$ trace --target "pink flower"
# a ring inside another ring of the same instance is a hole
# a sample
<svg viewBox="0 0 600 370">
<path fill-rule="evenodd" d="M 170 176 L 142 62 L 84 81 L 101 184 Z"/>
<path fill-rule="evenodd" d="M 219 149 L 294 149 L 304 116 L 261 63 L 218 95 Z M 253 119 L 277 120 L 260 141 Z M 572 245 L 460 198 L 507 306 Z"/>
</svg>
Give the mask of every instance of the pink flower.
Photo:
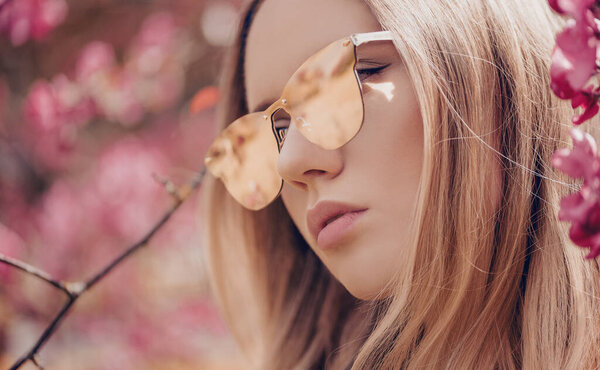
<svg viewBox="0 0 600 370">
<path fill-rule="evenodd" d="M 59 115 L 60 108 L 53 89 L 50 83 L 41 80 L 34 83 L 26 100 L 26 116 L 30 122 L 40 131 L 49 131 L 57 128 L 62 125 Z"/>
<path fill-rule="evenodd" d="M 560 221 L 568 221 L 572 223 L 569 233 L 572 241 L 578 246 L 590 248 L 590 253 L 585 257 L 591 259 L 600 255 L 600 159 L 597 155 L 597 145 L 592 136 L 577 129 L 571 129 L 570 133 L 573 140 L 573 150 L 565 148 L 555 152 L 552 158 L 553 166 L 573 178 L 583 178 L 583 184 L 579 192 L 569 195 L 561 200 L 560 209 L 558 217 Z"/>
<path fill-rule="evenodd" d="M 100 157 L 93 185 L 98 198 L 99 213 L 106 229 L 110 234 L 124 237 L 128 240 L 134 240 L 141 237 L 158 219 L 160 212 L 164 211 L 165 203 L 168 199 L 164 188 L 153 179 L 153 174 L 164 175 L 169 165 L 168 159 L 158 150 L 135 138 L 130 138 L 121 141 L 106 150 Z"/>
<path fill-rule="evenodd" d="M 44 241 L 46 248 L 52 248 L 56 251 L 62 251 L 68 254 L 77 248 L 78 244 L 82 242 L 82 236 L 83 232 L 82 221 L 87 218 L 85 206 L 82 201 L 81 197 L 77 188 L 65 181 L 60 180 L 55 182 L 52 186 L 44 195 L 37 213 L 37 224 L 38 230 Z"/>
<path fill-rule="evenodd" d="M 565 15 L 569 15 L 577 19 L 582 18 L 592 5 L 594 4 L 595 0 L 549 0 L 549 4 L 554 10 L 560 14 Z"/>
<path fill-rule="evenodd" d="M 28 39 L 40 40 L 47 36 L 51 30 L 58 26 L 65 19 L 68 9 L 67 4 L 65 0 L 12 0 L 0 9 L 0 32 L 6 32 L 14 46 L 18 46 L 24 44 Z"/>
<path fill-rule="evenodd" d="M 555 94 L 562 99 L 571 99 L 578 91 L 582 90 L 589 80 L 596 72 L 596 55 L 598 46 L 598 42 L 592 29 L 582 24 L 575 23 L 571 23 L 557 36 L 556 43 L 552 56 L 552 65 L 550 71 L 552 80 L 551 87 Z"/>
<path fill-rule="evenodd" d="M 28 139 L 36 156 L 48 167 L 61 168 L 66 162 L 75 145 L 75 140 L 79 126 L 86 124 L 95 114 L 96 109 L 93 102 L 79 84 L 74 83 L 63 75 L 58 75 L 50 82 L 41 80 L 34 83 L 26 100 L 25 107 L 25 115 L 28 124 L 27 128 L 29 132 Z"/>
<path fill-rule="evenodd" d="M 139 81 L 136 76 L 129 73 L 123 70 L 114 70 L 113 73 L 103 75 L 94 85 L 90 87 L 89 93 L 94 100 L 101 114 L 108 119 L 112 121 L 118 122 L 124 126 L 131 127 L 139 123 L 145 114 L 144 107 L 136 93 L 136 87 L 138 87 Z"/>
<path fill-rule="evenodd" d="M 578 125 L 591 118 L 597 114 L 600 108 L 598 105 L 598 101 L 600 97 L 600 87 L 594 88 L 590 85 L 585 89 L 575 94 L 575 95 L 572 99 L 572 106 L 574 109 L 580 107 L 584 109 L 584 112 L 579 115 L 573 117 L 573 123 Z"/>
<path fill-rule="evenodd" d="M 94 102 L 99 114 L 112 121 L 118 122 L 125 126 L 133 126 L 141 120 L 145 114 L 144 107 L 138 96 L 137 89 L 141 87 L 138 76 L 127 71 L 120 67 L 116 62 L 114 49 L 111 45 L 100 41 L 93 41 L 83 48 L 77 60 L 76 75 L 78 80 L 85 88 L 88 95 Z M 165 95 L 165 90 L 160 89 L 160 93 Z M 149 88 L 146 85 L 146 90 L 150 90 L 153 86 Z"/>
<path fill-rule="evenodd" d="M 136 38 L 136 42 L 138 43 L 138 47 L 144 47 L 157 46 L 168 47 L 173 41 L 177 29 L 172 15 L 166 12 L 159 12 L 151 15 L 144 20 L 141 29 Z"/>
<path fill-rule="evenodd" d="M 32 23 L 32 39 L 39 40 L 46 36 L 49 32 L 61 23 L 62 23 L 66 16 L 68 9 L 67 4 L 65 0 L 39 0 L 35 2 L 37 6 L 37 11 Z"/>
<path fill-rule="evenodd" d="M 93 41 L 86 45 L 80 52 L 76 62 L 76 72 L 77 80 L 82 83 L 86 82 L 90 77 L 99 72 L 108 72 L 115 67 L 115 53 L 113 47 L 107 43 L 99 41 Z"/>
<path fill-rule="evenodd" d="M 53 130 L 59 129 L 64 125 L 81 125 L 87 123 L 95 113 L 93 104 L 81 86 L 71 81 L 64 75 L 61 74 L 54 77 L 50 83 L 42 80 L 36 81 L 32 87 L 26 102 L 26 115 L 30 123 L 34 124 L 38 130 L 45 132 Z"/>
</svg>

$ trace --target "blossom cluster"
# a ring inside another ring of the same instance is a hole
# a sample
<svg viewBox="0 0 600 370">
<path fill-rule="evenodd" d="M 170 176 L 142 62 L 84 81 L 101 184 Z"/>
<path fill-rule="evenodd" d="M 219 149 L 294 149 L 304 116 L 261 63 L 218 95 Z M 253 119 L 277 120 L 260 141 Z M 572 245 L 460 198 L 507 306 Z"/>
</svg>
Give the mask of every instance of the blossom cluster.
<svg viewBox="0 0 600 370">
<path fill-rule="evenodd" d="M 552 57 L 551 77 L 552 77 L 551 87 L 558 97 L 571 100 L 573 108 L 583 107 L 583 113 L 573 117 L 573 124 L 580 124 L 597 114 L 599 109 L 598 102 L 600 95 L 600 87 L 595 87 L 588 85 L 590 78 L 598 72 L 597 57 L 600 52 L 600 22 L 598 18 L 600 14 L 600 4 L 593 0 L 549 0 L 551 7 L 560 14 L 570 17 L 565 29 L 557 35 L 555 48 Z"/>
<path fill-rule="evenodd" d="M 68 11 L 68 7 L 65 0 L 5 0 L 0 2 L 0 34 L 6 34 L 13 46 L 20 46 L 30 39 L 36 40 L 40 40 L 44 38 L 56 27 L 64 21 Z"/>
<path fill-rule="evenodd" d="M 124 63 L 118 63 L 113 45 L 102 41 L 92 41 L 82 48 L 77 58 L 75 70 L 71 78 L 62 73 L 49 80 L 38 80 L 31 88 L 25 106 L 25 113 L 31 133 L 27 136 L 32 140 L 30 146 L 42 164 L 51 169 L 60 169 L 66 165 L 76 141 L 78 129 L 96 119 L 108 120 L 126 127 L 133 127 L 141 122 L 147 112 L 159 112 L 173 106 L 183 91 L 185 69 L 190 59 L 192 50 L 188 35 L 176 25 L 172 15 L 163 12 L 150 15 L 145 21 L 126 52 Z"/>
<path fill-rule="evenodd" d="M 578 125 L 594 117 L 600 109 L 598 102 L 600 98 L 600 86 L 596 86 L 590 81 L 598 74 L 600 54 L 600 0 L 548 0 L 551 7 L 560 14 L 568 18 L 565 28 L 556 36 L 556 45 L 552 54 L 551 79 L 551 88 L 560 99 L 571 100 L 572 109 L 581 108 L 582 113 L 574 115 L 572 123 Z M 594 258 L 600 255 L 600 159 L 597 154 L 597 145 L 592 136 L 573 128 L 570 133 L 573 140 L 573 149 L 560 149 L 553 155 L 552 162 L 553 166 L 571 177 L 583 179 L 582 188 L 576 193 L 561 199 L 561 208 L 558 216 L 560 220 L 572 222 L 569 233 L 572 241 L 578 246 L 591 249 L 586 258 Z"/>
<path fill-rule="evenodd" d="M 583 178 L 582 188 L 577 192 L 567 196 L 561 200 L 561 208 L 558 216 L 560 220 L 572 222 L 569 233 L 571 240 L 578 246 L 591 248 L 587 258 L 594 258 L 600 255 L 600 159 L 597 154 L 597 145 L 592 136 L 579 130 L 571 129 L 570 133 L 573 141 L 573 150 L 565 148 L 557 151 L 553 156 L 552 165 L 573 178 Z"/>
<path fill-rule="evenodd" d="M 170 180 L 179 185 L 190 180 L 203 165 L 203 155 L 212 137 L 218 90 L 212 86 L 222 46 L 210 43 L 206 35 L 215 27 L 204 27 L 204 15 L 217 5 L 237 11 L 236 1 L 180 0 L 173 2 L 113 2 L 102 0 L 68 1 L 68 18 L 62 27 L 76 32 L 41 32 L 41 22 L 55 19 L 44 13 L 50 5 L 63 4 L 66 17 L 66 0 L 0 0 L 0 64 L 9 67 L 0 71 L 0 253 L 38 267 L 59 281 L 77 281 L 86 279 L 116 258 L 126 247 L 140 240 L 172 206 L 172 199 L 152 175 Z M 196 194 L 184 203 L 144 250 L 122 264 L 77 305 L 50 342 L 41 360 L 57 368 L 211 368 L 208 363 L 234 362 L 229 352 L 230 339 L 208 292 L 199 235 L 202 230 L 197 220 L 200 199 Z M 0 368 L 8 368 L 36 339 L 64 302 L 63 296 L 12 267 L 0 263 Z M 190 93 L 208 84 L 192 98 Z M 57 28 L 59 20 L 48 23 Z"/>
</svg>

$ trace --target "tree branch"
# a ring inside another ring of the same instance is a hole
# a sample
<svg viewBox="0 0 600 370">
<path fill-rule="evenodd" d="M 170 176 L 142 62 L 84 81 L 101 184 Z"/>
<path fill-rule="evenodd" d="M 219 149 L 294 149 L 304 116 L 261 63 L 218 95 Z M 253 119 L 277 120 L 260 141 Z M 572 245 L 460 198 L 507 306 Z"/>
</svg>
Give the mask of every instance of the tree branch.
<svg viewBox="0 0 600 370">
<path fill-rule="evenodd" d="M 4 263 L 23 271 L 40 279 L 52 285 L 58 289 L 63 291 L 69 296 L 71 296 L 71 293 L 67 287 L 62 282 L 52 279 L 49 274 L 39 269 L 25 263 L 21 261 L 11 258 L 0 253 L 0 262 Z"/>
<path fill-rule="evenodd" d="M 19 359 L 15 363 L 9 370 L 14 370 L 19 369 L 22 365 L 28 361 L 32 361 L 37 367 L 41 369 L 37 356 L 38 352 L 43 345 L 53 334 L 57 330 L 58 325 L 78 298 L 104 277 L 124 260 L 136 251 L 147 244 L 157 231 L 165 224 L 184 201 L 188 199 L 190 195 L 200 184 L 207 170 L 203 168 L 189 184 L 183 186 L 178 189 L 171 182 L 164 180 L 159 180 L 164 186 L 175 202 L 171 207 L 151 230 L 138 242 L 128 248 L 119 256 L 86 282 L 62 283 L 52 278 L 46 273 L 38 269 L 24 263 L 8 257 L 0 255 L 0 261 L 8 264 L 47 282 L 66 293 L 68 296 L 68 300 L 31 349 Z"/>
</svg>

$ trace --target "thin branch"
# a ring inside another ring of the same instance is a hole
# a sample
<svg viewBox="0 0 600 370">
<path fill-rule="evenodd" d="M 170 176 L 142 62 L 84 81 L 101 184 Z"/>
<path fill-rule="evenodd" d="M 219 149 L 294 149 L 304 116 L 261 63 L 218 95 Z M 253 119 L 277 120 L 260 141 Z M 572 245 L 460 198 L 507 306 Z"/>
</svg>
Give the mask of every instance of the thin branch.
<svg viewBox="0 0 600 370">
<path fill-rule="evenodd" d="M 161 178 L 157 174 L 153 174 L 153 178 L 160 184 L 164 186 L 168 194 L 172 196 L 176 201 L 180 199 L 177 188 L 170 180 Z"/>
<path fill-rule="evenodd" d="M 142 247 L 146 245 L 159 229 L 169 220 L 172 215 L 179 207 L 201 183 L 206 171 L 204 168 L 189 184 L 185 185 L 178 189 L 168 181 L 161 181 L 165 186 L 168 193 L 172 196 L 174 203 L 156 225 L 152 227 L 145 237 L 124 251 L 121 255 L 86 282 L 67 283 L 63 284 L 53 279 L 46 273 L 26 264 L 8 257 L 0 256 L 0 261 L 20 269 L 41 279 L 49 283 L 68 294 L 68 300 L 54 319 L 46 329 L 35 344 L 30 351 L 17 360 L 10 370 L 14 370 L 19 369 L 22 365 L 28 361 L 32 361 L 38 368 L 42 368 L 39 364 L 37 357 L 38 352 L 43 345 L 53 334 L 57 330 L 58 325 L 78 298 L 104 277 L 124 260 L 129 256 Z"/>
<path fill-rule="evenodd" d="M 62 282 L 52 279 L 49 274 L 39 269 L 20 261 L 4 255 L 0 253 L 0 262 L 7 264 L 25 272 L 38 278 L 52 285 L 58 289 L 64 292 L 69 296 L 71 296 L 71 292 L 69 290 Z"/>
<path fill-rule="evenodd" d="M 44 368 L 40 363 L 38 356 L 33 356 L 32 361 L 38 368 L 38 369 L 43 370 L 44 370 Z"/>
</svg>

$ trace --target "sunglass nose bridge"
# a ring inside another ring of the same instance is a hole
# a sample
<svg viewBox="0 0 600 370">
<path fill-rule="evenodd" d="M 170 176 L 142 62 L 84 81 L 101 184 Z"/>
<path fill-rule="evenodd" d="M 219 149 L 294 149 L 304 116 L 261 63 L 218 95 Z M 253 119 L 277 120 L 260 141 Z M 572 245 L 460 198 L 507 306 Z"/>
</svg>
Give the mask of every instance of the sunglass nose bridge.
<svg viewBox="0 0 600 370">
<path fill-rule="evenodd" d="M 277 142 L 279 151 L 281 151 L 284 142 L 291 122 L 291 116 L 284 107 L 281 107 L 271 114 L 272 130 L 274 135 Z"/>
</svg>

